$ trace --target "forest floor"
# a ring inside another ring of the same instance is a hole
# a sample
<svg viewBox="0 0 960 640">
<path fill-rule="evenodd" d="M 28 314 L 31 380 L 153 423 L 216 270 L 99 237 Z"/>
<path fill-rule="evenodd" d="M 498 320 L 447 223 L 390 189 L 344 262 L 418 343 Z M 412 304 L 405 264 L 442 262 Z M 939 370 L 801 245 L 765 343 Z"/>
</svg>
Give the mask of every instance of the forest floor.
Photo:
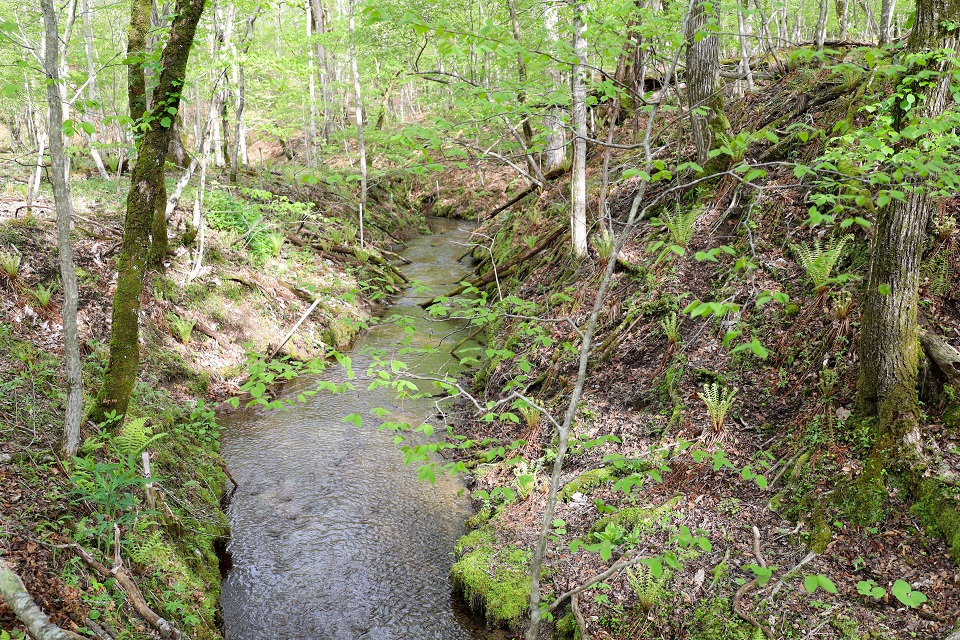
<svg viewBox="0 0 960 640">
<path fill-rule="evenodd" d="M 643 563 L 622 570 L 579 596 L 580 630 L 568 602 L 555 613 L 554 637 L 699 639 L 806 638 L 946 638 L 960 618 L 960 548 L 942 538 L 937 517 L 893 479 L 881 520 L 865 525 L 844 498 L 843 486 L 860 471 L 870 444 L 869 430 L 852 422 L 860 313 L 855 297 L 869 257 L 869 234 L 855 225 L 848 232 L 805 225 L 809 203 L 789 164 L 769 171 L 757 193 L 728 177 L 678 192 L 652 215 L 691 216 L 691 235 L 682 256 L 649 247 L 669 234 L 662 223 L 643 222 L 618 256 L 613 282 L 603 309 L 583 399 L 577 407 L 546 564 L 545 592 L 555 596 L 581 585 L 626 553 L 651 558 L 673 551 L 681 564 L 658 575 Z M 557 437 L 547 421 L 519 412 L 520 420 L 472 421 L 463 432 L 470 438 L 524 443 L 513 456 L 488 449 L 467 458 L 484 499 L 477 501 L 476 530 L 461 541 L 454 579 L 489 622 L 519 631 L 526 624 L 522 571 L 539 534 Z M 551 344 L 536 343 L 525 318 L 505 319 L 491 337 L 489 356 L 473 381 L 480 398 L 495 399 L 505 385 L 518 383 L 560 419 L 575 380 L 581 339 L 563 319 L 583 328 L 608 258 L 596 243 L 584 263 L 570 259 L 568 230 L 557 242 L 498 275 L 503 292 L 533 303 Z M 830 131 L 836 121 L 850 117 L 859 125 L 854 92 L 832 91 L 832 100 L 817 100 L 837 83 L 827 70 L 798 70 L 730 104 L 734 130 L 756 131 L 781 116 L 803 113 L 812 126 Z M 489 271 L 490 257 L 502 266 L 564 223 L 569 182 L 565 177 L 479 227 L 478 273 Z M 952 345 L 960 345 L 960 296 L 955 203 L 948 202 L 937 217 L 937 233 L 924 256 L 922 306 L 926 321 Z M 960 505 L 960 431 L 955 416 L 956 398 L 932 363 L 923 373 L 926 414 L 920 441 L 942 478 L 947 501 Z M 792 246 L 849 234 L 835 272 L 855 276 L 816 292 Z M 611 159 L 615 183 L 609 202 L 614 226 L 622 222 L 639 183 L 615 178 L 622 170 L 643 164 L 639 152 L 617 151 Z M 736 390 L 735 403 L 718 431 L 699 395 L 708 383 Z M 734 316 L 693 318 L 681 311 L 694 300 L 738 303 Z M 603 153 L 594 149 L 588 161 L 588 205 L 595 221 Z M 783 160 L 805 163 L 822 151 L 823 141 L 813 138 L 785 148 Z M 669 127 L 655 146 L 674 157 L 688 152 L 676 130 Z M 481 189 L 477 172 L 460 172 L 449 197 Z M 908 607 L 894 595 L 899 580 L 927 596 L 925 603 Z M 754 304 L 765 290 L 789 294 L 788 304 Z M 763 358 L 729 348 L 754 339 L 769 353 Z M 613 140 L 629 145 L 638 127 L 628 119 Z M 774 145 L 755 141 L 743 153 L 761 159 Z M 695 257 L 721 245 L 731 246 L 739 256 Z M 753 564 L 773 570 L 768 582 L 757 586 Z M 702 548 L 683 541 L 687 530 L 711 541 Z M 728 346 L 722 338 L 732 328 L 743 332 Z M 574 538 L 596 547 L 570 550 Z M 828 577 L 831 594 L 815 582 Z M 694 460 L 693 449 L 704 452 L 706 460 Z M 750 476 L 764 474 L 764 487 Z"/>
<path fill-rule="evenodd" d="M 214 410 L 230 397 L 239 396 L 249 359 L 271 352 L 292 362 L 324 357 L 329 350 L 347 347 L 380 298 L 398 290 L 403 282 L 370 245 L 364 251 L 356 246 L 356 228 L 328 204 L 329 193 L 267 174 L 245 176 L 251 187 L 215 185 L 207 195 L 203 261 L 196 267 L 197 230 L 186 228 L 195 194 L 188 193 L 171 222 L 172 251 L 163 273 L 147 276 L 141 315 L 141 372 L 125 426 L 119 434 L 87 422 L 78 460 L 59 460 L 52 451 L 60 433 L 64 399 L 58 263 L 52 205 L 48 192 L 26 210 L 23 176 L 10 173 L 0 194 L 0 257 L 15 267 L 0 277 L 0 554 L 20 575 L 39 605 L 62 627 L 103 638 L 152 637 L 156 633 L 132 610 L 127 597 L 113 579 L 105 579 L 84 563 L 72 545 L 81 545 L 109 567 L 116 549 L 114 524 L 118 524 L 119 553 L 149 605 L 194 638 L 219 638 L 219 552 L 230 533 L 220 503 L 231 487 L 219 451 L 219 428 Z M 74 181 L 75 222 L 74 249 L 80 292 L 78 319 L 87 405 L 95 393 L 107 361 L 111 306 L 126 187 L 94 178 Z M 125 458 L 131 439 L 138 438 L 151 456 L 158 494 L 156 509 L 145 506 L 139 461 Z M 394 215 L 395 230 L 367 229 L 368 242 L 422 228 L 422 217 L 402 211 Z M 22 630 L 7 606 L 0 602 L 0 628 L 22 638 Z M 316 300 L 317 304 L 285 345 L 281 341 Z"/>
</svg>

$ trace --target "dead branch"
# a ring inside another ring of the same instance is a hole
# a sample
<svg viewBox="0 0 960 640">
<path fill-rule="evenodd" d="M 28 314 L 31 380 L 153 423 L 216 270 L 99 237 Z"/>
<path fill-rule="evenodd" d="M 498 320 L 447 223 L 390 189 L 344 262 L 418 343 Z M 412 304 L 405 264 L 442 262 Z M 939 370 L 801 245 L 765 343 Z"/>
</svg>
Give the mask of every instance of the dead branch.
<svg viewBox="0 0 960 640">
<path fill-rule="evenodd" d="M 114 578 L 126 594 L 131 604 L 140 616 L 154 628 L 164 640 L 182 640 L 182 634 L 172 623 L 161 617 L 150 608 L 137 586 L 122 566 L 117 566 L 111 570 L 98 561 L 79 545 L 74 545 L 74 547 L 85 562 L 105 578 Z"/>
<path fill-rule="evenodd" d="M 733 610 L 740 618 L 754 627 L 761 630 L 765 637 L 773 639 L 774 637 L 772 630 L 763 625 L 758 621 L 749 613 L 740 609 L 740 604 L 743 597 L 750 591 L 759 585 L 759 576 L 741 586 L 734 596 L 732 603 Z M 766 568 L 766 564 L 764 559 L 760 550 L 760 536 L 758 528 L 754 525 L 753 530 L 753 550 L 759 566 Z"/>
</svg>

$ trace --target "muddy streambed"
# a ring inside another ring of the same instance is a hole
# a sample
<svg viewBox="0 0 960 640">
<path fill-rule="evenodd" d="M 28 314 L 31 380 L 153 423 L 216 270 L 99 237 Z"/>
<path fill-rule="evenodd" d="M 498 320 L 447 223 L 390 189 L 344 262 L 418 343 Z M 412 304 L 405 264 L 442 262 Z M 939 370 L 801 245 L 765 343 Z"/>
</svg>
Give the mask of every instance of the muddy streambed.
<svg viewBox="0 0 960 640">
<path fill-rule="evenodd" d="M 471 515 L 468 499 L 459 481 L 441 477 L 435 486 L 418 480 L 415 468 L 405 467 L 393 433 L 376 430 L 379 420 L 369 412 L 376 407 L 390 408 L 414 425 L 437 410 L 430 401 L 405 402 L 401 408 L 388 390 L 368 390 L 363 376 L 369 359 L 361 353 L 368 346 L 396 349 L 404 334 L 399 326 L 383 325 L 362 336 L 351 353 L 357 377 L 354 390 L 336 395 L 324 391 L 288 411 L 238 412 L 226 419 L 221 452 L 239 485 L 227 511 L 233 534 L 228 548 L 233 564 L 224 582 L 221 600 L 226 640 L 464 640 L 490 637 L 453 594 L 448 575 L 456 541 L 464 532 L 463 521 Z M 457 261 L 470 234 L 467 224 L 438 219 L 431 222 L 435 234 L 414 239 L 402 255 L 413 263 L 404 267 L 405 275 L 441 293 L 451 289 L 467 274 L 468 268 Z M 417 372 L 430 375 L 452 370 L 456 364 L 447 351 L 467 330 L 451 321 L 426 321 L 419 305 L 429 294 L 411 289 L 386 312 L 418 319 L 414 345 L 449 345 L 438 353 L 417 356 L 410 364 Z M 365 416 L 361 429 L 342 419 L 355 412 Z M 344 372 L 332 367 L 327 379 L 345 380 Z"/>
</svg>

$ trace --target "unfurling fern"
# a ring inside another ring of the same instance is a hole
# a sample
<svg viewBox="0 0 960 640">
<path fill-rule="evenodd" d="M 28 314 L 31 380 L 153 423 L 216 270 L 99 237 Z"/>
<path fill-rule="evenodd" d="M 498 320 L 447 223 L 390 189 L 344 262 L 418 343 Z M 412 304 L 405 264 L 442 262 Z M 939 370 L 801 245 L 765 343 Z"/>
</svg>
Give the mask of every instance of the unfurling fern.
<svg viewBox="0 0 960 640">
<path fill-rule="evenodd" d="M 851 239 L 853 235 L 847 235 L 840 238 L 831 238 L 825 245 L 821 245 L 820 241 L 815 239 L 811 246 L 804 243 L 790 245 L 796 255 L 799 262 L 813 282 L 817 293 L 823 293 L 829 283 L 834 268 L 842 255 L 843 250 L 847 242 Z"/>
<path fill-rule="evenodd" d="M 155 441 L 163 437 L 164 433 L 154 434 L 152 428 L 146 425 L 146 418 L 137 418 L 126 423 L 119 434 L 111 440 L 117 451 L 124 457 L 139 454 Z"/>
<path fill-rule="evenodd" d="M 698 395 L 704 402 L 708 410 L 711 420 L 714 432 L 720 434 L 727 414 L 732 407 L 737 392 L 736 388 L 722 387 L 717 382 L 703 384 L 703 393 L 698 393 Z"/>
<path fill-rule="evenodd" d="M 665 569 L 659 578 L 654 578 L 650 568 L 640 564 L 635 569 L 627 568 L 627 579 L 638 600 L 641 608 L 644 612 L 648 612 L 656 603 L 664 592 L 663 588 L 670 575 L 670 571 Z"/>
</svg>

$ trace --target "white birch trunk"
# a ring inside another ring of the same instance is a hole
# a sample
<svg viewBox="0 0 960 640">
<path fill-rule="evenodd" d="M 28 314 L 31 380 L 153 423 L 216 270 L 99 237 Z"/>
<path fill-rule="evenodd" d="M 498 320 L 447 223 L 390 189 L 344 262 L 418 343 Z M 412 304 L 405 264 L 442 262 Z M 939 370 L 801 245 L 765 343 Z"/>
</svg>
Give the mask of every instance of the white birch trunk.
<svg viewBox="0 0 960 640">
<path fill-rule="evenodd" d="M 571 225 L 574 255 L 579 258 L 585 257 L 587 252 L 586 209 L 586 139 L 587 135 L 585 74 L 587 47 L 585 36 L 586 27 L 584 17 L 585 5 L 579 2 L 574 2 L 573 7 L 574 14 L 573 23 L 573 50 L 577 60 L 572 69 L 572 117 L 574 128 L 572 176 L 571 181 Z"/>
</svg>

